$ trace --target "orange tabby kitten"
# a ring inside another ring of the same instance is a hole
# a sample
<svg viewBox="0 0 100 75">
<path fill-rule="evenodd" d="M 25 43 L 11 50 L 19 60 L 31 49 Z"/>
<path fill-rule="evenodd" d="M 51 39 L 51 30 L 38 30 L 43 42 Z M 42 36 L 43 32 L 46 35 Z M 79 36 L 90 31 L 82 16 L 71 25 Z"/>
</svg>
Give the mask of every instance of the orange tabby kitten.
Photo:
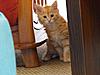
<svg viewBox="0 0 100 75">
<path fill-rule="evenodd" d="M 43 25 L 46 29 L 47 34 L 49 39 L 48 40 L 47 44 L 48 46 L 48 51 L 47 56 L 49 55 L 50 49 L 53 49 L 57 51 L 59 55 L 61 61 L 62 59 L 64 62 L 68 62 L 70 61 L 70 57 L 69 44 L 69 39 L 67 38 L 69 38 L 68 34 L 69 36 L 68 29 L 68 24 L 64 19 L 59 13 L 59 11 L 57 7 L 57 1 L 56 1 L 50 6 L 46 6 L 44 7 L 34 4 L 35 10 L 36 8 L 36 13 L 38 16 L 40 23 L 43 24 Z"/>
</svg>

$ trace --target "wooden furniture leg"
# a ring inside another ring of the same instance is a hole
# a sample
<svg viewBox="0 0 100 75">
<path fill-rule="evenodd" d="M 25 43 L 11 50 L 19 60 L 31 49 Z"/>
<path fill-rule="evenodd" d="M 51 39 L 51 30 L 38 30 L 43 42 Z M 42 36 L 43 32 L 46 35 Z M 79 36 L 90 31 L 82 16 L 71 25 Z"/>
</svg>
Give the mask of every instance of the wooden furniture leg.
<svg viewBox="0 0 100 75">
<path fill-rule="evenodd" d="M 19 22 L 18 26 L 19 36 L 20 43 L 23 43 L 21 44 L 26 43 L 26 44 L 29 43 L 27 44 L 35 43 L 34 30 L 33 32 L 32 21 L 32 0 L 18 0 L 18 24 Z M 20 50 L 22 51 L 23 60 L 26 68 L 27 67 L 34 67 L 39 66 L 39 61 L 37 53 L 36 48 L 32 48 L 28 49 L 24 49 Z"/>
<path fill-rule="evenodd" d="M 37 54 L 36 49 L 25 49 L 23 50 L 22 51 L 22 57 L 25 67 L 36 67 L 40 65 L 39 62 Z"/>
</svg>

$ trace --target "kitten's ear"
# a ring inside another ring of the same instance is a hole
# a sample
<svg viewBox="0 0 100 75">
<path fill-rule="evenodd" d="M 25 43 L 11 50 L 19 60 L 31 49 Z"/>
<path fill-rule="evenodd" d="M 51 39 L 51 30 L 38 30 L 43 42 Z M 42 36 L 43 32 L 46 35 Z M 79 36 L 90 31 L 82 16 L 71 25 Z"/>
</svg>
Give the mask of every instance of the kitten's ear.
<svg viewBox="0 0 100 75">
<path fill-rule="evenodd" d="M 51 5 L 54 10 L 58 9 L 57 8 L 57 1 L 56 1 Z"/>
<path fill-rule="evenodd" d="M 36 14 L 40 13 L 38 14 L 43 13 L 44 8 L 41 6 L 34 4 L 33 7 L 34 5 L 33 9 L 34 7 L 34 11 Z"/>
</svg>

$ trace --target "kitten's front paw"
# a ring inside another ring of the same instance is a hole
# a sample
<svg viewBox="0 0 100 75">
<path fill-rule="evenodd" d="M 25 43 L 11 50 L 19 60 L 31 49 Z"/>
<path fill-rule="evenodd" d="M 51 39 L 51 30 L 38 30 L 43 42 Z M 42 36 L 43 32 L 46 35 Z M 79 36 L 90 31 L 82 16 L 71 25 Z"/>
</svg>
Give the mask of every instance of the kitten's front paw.
<svg viewBox="0 0 100 75">
<path fill-rule="evenodd" d="M 60 60 L 63 61 L 63 57 L 60 57 Z"/>
<path fill-rule="evenodd" d="M 69 57 L 68 59 L 64 59 L 63 62 L 70 63 L 71 61 Z"/>
</svg>

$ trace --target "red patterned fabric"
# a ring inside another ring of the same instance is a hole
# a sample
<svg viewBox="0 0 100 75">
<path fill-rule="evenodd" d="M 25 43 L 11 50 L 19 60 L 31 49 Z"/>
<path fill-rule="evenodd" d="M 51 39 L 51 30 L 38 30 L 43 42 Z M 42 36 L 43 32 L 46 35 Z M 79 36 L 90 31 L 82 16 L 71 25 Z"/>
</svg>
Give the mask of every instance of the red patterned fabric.
<svg viewBox="0 0 100 75">
<path fill-rule="evenodd" d="M 3 12 L 7 18 L 11 26 L 16 25 L 18 15 L 17 10 L 17 4 L 18 6 L 17 0 L 0 0 L 0 12 Z"/>
</svg>

